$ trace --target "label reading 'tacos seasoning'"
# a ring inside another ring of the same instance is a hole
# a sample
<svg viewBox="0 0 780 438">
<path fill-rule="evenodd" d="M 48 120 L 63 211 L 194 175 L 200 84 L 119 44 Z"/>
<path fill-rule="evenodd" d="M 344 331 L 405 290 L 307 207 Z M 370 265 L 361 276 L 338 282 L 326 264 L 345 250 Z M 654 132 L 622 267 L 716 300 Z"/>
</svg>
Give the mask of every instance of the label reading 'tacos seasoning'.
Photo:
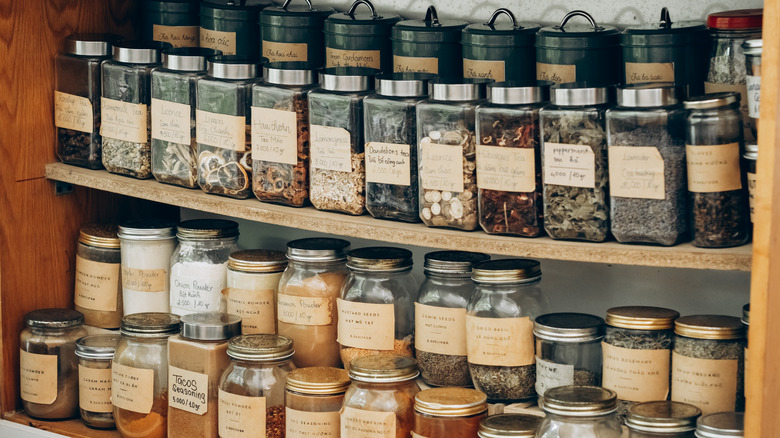
<svg viewBox="0 0 780 438">
<path fill-rule="evenodd" d="M 637 63 L 625 62 L 625 78 L 626 84 L 630 84 L 654 82 L 674 82 L 675 78 L 674 63 Z"/>
<path fill-rule="evenodd" d="M 150 414 L 153 405 L 154 391 L 154 369 L 147 369 L 137 368 L 115 363 L 112 364 L 112 401 L 115 407 L 143 414 Z"/>
<path fill-rule="evenodd" d="M 463 356 L 467 356 L 466 341 L 466 308 L 448 308 L 415 303 L 415 348 L 421 351 L 438 354 Z"/>
<path fill-rule="evenodd" d="M 489 318 L 466 315 L 466 334 L 468 357 L 469 362 L 482 365 L 501 366 L 523 366 L 533 364 L 535 359 L 535 351 L 533 331 L 533 323 L 529 317 L 497 318 Z"/>
<path fill-rule="evenodd" d="M 410 145 L 402 144 L 395 144 L 375 142 L 370 142 L 365 145 L 366 173 L 366 181 L 370 183 L 378 183 L 405 186 L 409 186 L 411 180 L 410 171 L 411 167 L 410 156 Z"/>
<path fill-rule="evenodd" d="M 260 436 L 265 436 L 266 424 L 266 397 L 251 397 L 232 394 L 220 389 L 218 395 L 218 402 L 219 406 L 218 417 L 218 422 L 219 436 L 222 438 L 246 438 Z"/>
<path fill-rule="evenodd" d="M 346 129 L 319 125 L 310 125 L 310 143 L 311 149 L 310 153 L 311 167 L 319 169 L 344 172 L 352 172 L 351 149 L 351 138 L 350 134 Z"/>
<path fill-rule="evenodd" d="M 111 399 L 112 372 L 111 368 L 99 369 L 91 368 L 79 365 L 79 404 L 80 408 L 86 411 L 100 413 L 109 413 L 113 411 L 113 406 Z"/>
<path fill-rule="evenodd" d="M 123 266 L 121 269 L 122 273 L 122 285 L 125 289 L 142 292 L 163 292 L 167 290 L 166 284 L 167 280 L 167 273 L 165 269 L 138 269 Z"/>
<path fill-rule="evenodd" d="M 616 391 L 620 399 L 637 402 L 641 402 L 657 400 L 665 400 L 669 392 L 670 350 L 660 349 L 656 350 L 632 349 L 617 347 L 602 341 L 603 361 L 603 367 L 602 386 Z"/>
<path fill-rule="evenodd" d="M 672 357 L 672 400 L 693 404 L 701 409 L 703 415 L 717 412 L 734 411 L 736 407 L 736 399 L 738 372 L 738 359 L 723 359 L 719 360 L 692 358 L 673 352 Z"/>
<path fill-rule="evenodd" d="M 201 27 L 199 32 L 200 46 L 202 48 L 206 48 L 220 50 L 223 55 L 232 55 L 236 54 L 236 33 L 211 30 Z"/>
<path fill-rule="evenodd" d="M 153 98 L 151 107 L 152 117 L 151 135 L 153 139 L 180 144 L 191 145 L 191 112 L 190 105 L 172 102 Z"/>
<path fill-rule="evenodd" d="M 116 311 L 119 285 L 120 263 L 105 263 L 89 260 L 77 255 L 75 269 L 75 305 L 82 308 L 103 311 Z"/>
<path fill-rule="evenodd" d="M 541 359 L 537 355 L 536 360 L 536 381 L 535 388 L 538 395 L 543 396 L 547 389 L 561 386 L 565 386 L 574 384 L 574 366 L 567 364 L 561 364 Z"/>
<path fill-rule="evenodd" d="M 550 81 L 556 83 L 570 83 L 576 81 L 576 65 L 550 64 L 536 62 L 537 80 L 544 81 Z"/>
<path fill-rule="evenodd" d="M 496 61 L 474 60 L 465 58 L 463 60 L 463 77 L 466 78 L 492 79 L 497 82 L 501 82 L 505 80 L 505 60 Z"/>
<path fill-rule="evenodd" d="M 388 412 L 372 411 L 347 407 L 343 407 L 341 411 L 341 429 L 340 437 L 347 437 L 374 438 L 396 438 L 396 414 L 393 412 Z"/>
<path fill-rule="evenodd" d="M 179 47 L 199 47 L 199 32 L 200 28 L 197 26 L 169 26 L 157 24 L 153 24 L 153 40 L 156 41 L 167 42 L 172 44 L 174 48 Z"/>
<path fill-rule="evenodd" d="M 657 147 L 627 146 L 609 146 L 608 151 L 608 158 L 610 189 L 610 196 L 645 199 L 665 199 L 664 161 Z"/>
<path fill-rule="evenodd" d="M 246 150 L 247 130 L 245 116 L 236 116 L 214 113 L 201 110 L 196 110 L 196 130 L 197 142 L 202 144 L 220 148 L 242 151 Z"/>
<path fill-rule="evenodd" d="M 315 326 L 322 325 L 330 325 L 332 322 L 332 312 L 333 300 L 329 298 L 297 296 L 279 293 L 277 298 L 278 314 L 278 320 L 283 323 Z"/>
<path fill-rule="evenodd" d="M 337 299 L 338 311 L 338 342 L 343 346 L 376 350 L 393 350 L 394 346 L 395 321 L 394 304 L 376 304 L 355 302 Z"/>
<path fill-rule="evenodd" d="M 376 69 L 380 69 L 381 65 L 380 50 L 346 50 L 326 48 L 326 67 L 364 67 Z"/>
<path fill-rule="evenodd" d="M 94 118 L 92 104 L 88 98 L 65 93 L 58 91 L 54 91 L 54 111 L 55 127 L 72 130 L 81 132 L 92 133 L 94 129 Z"/>
<path fill-rule="evenodd" d="M 288 43 L 265 41 L 262 42 L 263 57 L 268 58 L 269 62 L 294 62 L 292 61 L 304 62 L 308 61 L 308 45 L 305 43 Z"/>
<path fill-rule="evenodd" d="M 251 107 L 252 127 L 252 157 L 256 160 L 293 165 L 297 165 L 298 160 L 297 137 L 297 117 L 295 112 L 265 108 Z"/>
<path fill-rule="evenodd" d="M 464 189 L 463 174 L 463 148 L 459 145 L 454 145 L 436 144 L 429 141 L 421 141 L 422 151 L 422 158 L 421 156 L 422 167 L 420 170 L 421 175 L 422 187 L 427 190 L 438 190 L 462 193 Z"/>
<path fill-rule="evenodd" d="M 595 188 L 595 155 L 592 148 L 587 145 L 574 145 L 554 143 L 545 143 L 543 160 L 544 183 L 572 187 Z"/>
<path fill-rule="evenodd" d="M 274 291 L 273 289 L 260 290 L 253 290 L 234 288 L 227 288 L 222 293 L 226 298 L 226 312 L 229 314 L 234 314 L 241 317 L 241 326 L 242 334 L 272 334 L 276 333 L 276 325 Z"/>
<path fill-rule="evenodd" d="M 495 146 L 477 145 L 476 152 L 477 178 L 477 186 L 481 189 L 516 192 L 533 192 L 536 188 L 536 170 L 534 148 L 514 148 Z"/>
<path fill-rule="evenodd" d="M 136 104 L 124 102 L 103 97 L 101 100 L 101 120 L 100 133 L 103 137 L 137 143 L 148 143 L 148 138 L 147 124 L 148 110 L 147 105 L 143 104 Z"/>
<path fill-rule="evenodd" d="M 168 377 L 169 390 L 168 395 L 168 402 L 170 407 L 182 410 L 199 415 L 204 415 L 208 410 L 208 395 L 209 391 L 208 382 L 208 375 L 203 374 L 190 371 L 171 366 L 169 366 Z"/>
<path fill-rule="evenodd" d="M 312 412 L 295 410 L 287 407 L 285 416 L 286 426 L 286 438 L 339 438 L 340 434 L 340 423 L 338 411 L 330 412 Z"/>
<path fill-rule="evenodd" d="M 411 57 L 395 55 L 393 57 L 393 73 L 412 73 L 416 72 L 425 73 L 438 74 L 438 58 L 432 57 Z"/>
<path fill-rule="evenodd" d="M 688 190 L 695 193 L 707 193 L 737 190 L 742 188 L 740 169 L 739 142 L 721 145 L 686 145 L 686 151 L 688 182 Z"/>
<path fill-rule="evenodd" d="M 58 356 L 29 353 L 20 349 L 20 388 L 21 398 L 28 402 L 42 404 L 50 404 L 54 403 L 57 397 L 58 363 Z"/>
</svg>

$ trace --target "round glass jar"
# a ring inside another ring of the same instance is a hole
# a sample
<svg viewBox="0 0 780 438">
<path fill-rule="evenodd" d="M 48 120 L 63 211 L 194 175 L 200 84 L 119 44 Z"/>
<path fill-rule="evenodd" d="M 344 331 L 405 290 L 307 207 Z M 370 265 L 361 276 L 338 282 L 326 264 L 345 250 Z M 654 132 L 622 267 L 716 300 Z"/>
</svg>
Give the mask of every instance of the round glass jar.
<svg viewBox="0 0 780 438">
<path fill-rule="evenodd" d="M 745 98 L 747 99 L 746 103 L 748 107 L 748 116 L 751 122 L 752 135 L 757 139 L 758 124 L 760 113 L 761 64 L 763 47 L 763 41 L 757 38 L 752 40 L 746 40 L 741 46 L 745 55 L 746 77 L 745 76 L 747 90 Z"/>
<path fill-rule="evenodd" d="M 698 419 L 695 434 L 696 438 L 726 438 L 743 437 L 745 432 L 744 427 L 744 413 L 740 412 L 721 412 L 702 416 Z"/>
<path fill-rule="evenodd" d="M 423 20 L 406 20 L 396 23 L 391 30 L 391 37 L 393 52 L 393 73 L 429 73 L 442 77 L 461 78 L 463 70 L 462 55 L 460 43 L 461 32 L 469 23 L 458 20 L 440 20 L 435 7 L 430 5 Z"/>
<path fill-rule="evenodd" d="M 79 405 L 81 418 L 88 427 L 100 429 L 112 429 L 116 427 L 113 416 L 113 405 L 111 400 L 112 374 L 112 360 L 121 336 L 114 334 L 102 334 L 83 337 L 77 340 L 75 353 L 78 358 L 79 380 Z"/>
<path fill-rule="evenodd" d="M 273 5 L 272 1 L 262 0 L 242 0 L 238 2 L 231 0 L 209 0 L 201 2 L 200 9 L 200 28 L 199 33 L 200 47 L 213 49 L 221 51 L 225 55 L 236 55 L 240 57 L 253 59 L 258 58 L 261 54 L 260 14 L 263 9 Z"/>
<path fill-rule="evenodd" d="M 227 265 L 226 288 L 221 291 L 225 304 L 225 313 L 241 316 L 241 334 L 277 334 L 277 311 L 276 306 L 279 281 L 288 263 L 284 253 L 279 251 L 267 250 L 247 250 L 234 252 L 230 254 Z"/>
<path fill-rule="evenodd" d="M 278 333 L 293 338 L 296 348 L 296 353 L 293 360 L 297 367 L 341 367 L 340 346 L 337 341 L 338 335 L 337 329 L 338 315 L 336 303 L 347 275 L 346 256 L 350 244 L 347 240 L 328 238 L 309 238 L 290 241 L 287 246 L 287 256 L 289 263 L 279 282 L 277 302 L 278 308 Z"/>
<path fill-rule="evenodd" d="M 626 418 L 626 425 L 629 431 L 629 438 L 693 438 L 697 420 L 701 415 L 701 410 L 695 406 L 685 403 L 670 401 L 653 401 L 633 405 L 629 408 Z"/>
<path fill-rule="evenodd" d="M 122 337 L 116 349 L 112 365 L 112 400 L 114 407 L 113 414 L 117 429 L 122 437 L 166 438 L 167 434 L 168 400 L 168 338 L 180 332 L 180 321 L 178 316 L 167 313 L 138 313 L 123 317 L 121 331 Z"/>
<path fill-rule="evenodd" d="M 414 427 L 412 431 L 415 436 L 431 438 L 475 438 L 479 430 L 480 422 L 487 417 L 488 408 L 485 394 L 477 390 L 464 388 L 435 388 L 421 391 L 415 396 L 414 405 Z"/>
<path fill-rule="evenodd" d="M 545 397 L 540 400 L 540 406 L 547 415 L 540 425 L 535 437 L 542 438 L 620 438 L 622 434 L 622 428 L 620 422 L 615 414 L 617 407 L 617 396 L 615 392 L 606 388 L 591 386 L 564 386 L 551 389 L 545 392 Z"/>
<path fill-rule="evenodd" d="M 460 251 L 439 251 L 426 253 L 424 268 L 425 278 L 420 287 L 415 308 L 415 353 L 422 379 L 430 386 L 453 386 L 464 387 L 472 385 L 467 359 L 466 336 L 466 308 L 475 290 L 475 285 L 471 278 L 473 265 L 490 259 L 489 255 L 483 253 Z"/>
<path fill-rule="evenodd" d="M 340 438 L 340 425 L 339 412 L 343 404 L 345 392 L 351 384 L 347 371 L 338 368 L 326 367 L 311 367 L 294 369 L 287 376 L 285 399 L 286 438 L 302 438 L 311 435 L 314 431 L 319 438 Z"/>
<path fill-rule="evenodd" d="M 755 223 L 755 198 L 757 191 L 757 187 L 756 183 L 758 147 L 758 145 L 745 145 L 745 152 L 742 157 L 743 158 L 745 178 L 748 186 L 748 200 L 751 223 Z"/>
<path fill-rule="evenodd" d="M 117 225 L 108 225 L 90 224 L 83 226 L 80 230 L 76 248 L 75 280 L 74 297 L 75 309 L 84 315 L 84 324 L 91 326 L 109 329 L 119 328 L 123 314 L 121 286 L 121 257 L 120 242 L 117 236 Z"/>
<path fill-rule="evenodd" d="M 546 390 L 556 387 L 573 385 L 584 386 L 601 386 L 602 364 L 602 355 L 601 342 L 604 336 L 604 320 L 594 315 L 579 313 L 552 313 L 539 316 L 534 320 L 534 333 L 536 341 L 536 381 L 535 388 L 539 397 L 543 397 Z"/>
<path fill-rule="evenodd" d="M 306 5 L 291 5 L 292 0 L 285 0 L 281 6 L 271 6 L 264 9 L 261 13 L 262 56 L 266 58 L 271 62 L 306 62 L 310 69 L 318 69 L 325 66 L 325 52 L 323 34 L 323 28 L 325 19 L 336 11 L 332 8 L 326 7 L 321 9 L 313 7 L 311 0 L 306 0 Z"/>
<path fill-rule="evenodd" d="M 502 259 L 482 262 L 474 266 L 472 276 L 477 288 L 468 305 L 466 317 L 466 338 L 469 368 L 475 388 L 485 393 L 490 401 L 506 403 L 534 398 L 536 394 L 535 346 L 533 332 L 533 320 L 538 316 L 549 312 L 549 303 L 540 286 L 542 274 L 539 261 L 530 259 Z"/>
<path fill-rule="evenodd" d="M 499 414 L 490 416 L 481 421 L 477 435 L 480 438 L 535 438 L 537 430 L 542 421 L 543 417 L 539 415 L 517 414 Z"/>
<path fill-rule="evenodd" d="M 225 298 L 221 292 L 226 288 L 227 266 L 229 255 L 238 250 L 238 224 L 234 221 L 215 219 L 197 219 L 181 222 L 177 228 L 177 236 L 179 244 L 171 258 L 170 291 L 170 303 L 171 313 L 178 315 L 201 312 L 224 312 L 226 307 Z"/>
<path fill-rule="evenodd" d="M 25 326 L 20 335 L 20 380 L 19 384 L 22 406 L 28 416 L 37 418 L 55 420 L 77 417 L 79 413 L 79 396 L 78 361 L 75 351 L 77 340 L 87 334 L 82 325 L 85 317 L 79 311 L 66 309 L 50 308 L 37 310 L 25 314 L 24 319 Z"/>
<path fill-rule="evenodd" d="M 268 438 L 281 438 L 285 436 L 285 387 L 286 377 L 295 367 L 291 361 L 294 352 L 292 339 L 283 336 L 264 334 L 234 336 L 229 342 L 227 352 L 232 362 L 222 375 L 219 386 L 219 435 L 223 436 L 256 434 Z"/>
<path fill-rule="evenodd" d="M 175 47 L 199 47 L 200 2 L 191 0 L 142 0 L 141 5 L 141 34 L 143 39 L 170 43 Z"/>
</svg>

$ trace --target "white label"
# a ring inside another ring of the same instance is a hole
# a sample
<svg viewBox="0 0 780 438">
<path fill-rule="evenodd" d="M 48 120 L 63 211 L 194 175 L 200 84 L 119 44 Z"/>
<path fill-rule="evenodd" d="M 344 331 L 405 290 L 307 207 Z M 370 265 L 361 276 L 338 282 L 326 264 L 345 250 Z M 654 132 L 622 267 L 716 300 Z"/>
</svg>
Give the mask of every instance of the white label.
<svg viewBox="0 0 780 438">
<path fill-rule="evenodd" d="M 173 143 L 191 145 L 191 109 L 190 105 L 172 102 L 153 98 L 151 107 L 152 119 L 152 138 L 158 140 L 167 141 Z"/>
<path fill-rule="evenodd" d="M 114 362 L 112 365 L 112 401 L 115 407 L 143 414 L 150 414 L 153 405 L 154 389 L 154 369 L 137 368 L 124 365 Z"/>
<path fill-rule="evenodd" d="M 226 287 L 226 263 L 220 264 L 211 264 L 203 262 L 195 263 L 176 263 L 171 267 L 170 285 L 171 309 L 172 313 L 183 314 L 198 312 L 213 312 L 220 311 L 221 291 Z"/>
<path fill-rule="evenodd" d="M 536 356 L 536 391 L 539 396 L 543 396 L 547 389 L 562 386 L 574 384 L 574 366 L 567 364 L 560 364 L 542 359 Z"/>
<path fill-rule="evenodd" d="M 196 127 L 197 143 L 227 149 L 242 151 L 246 150 L 246 121 L 245 117 L 220 114 L 213 113 L 201 110 L 196 110 Z"/>
<path fill-rule="evenodd" d="M 319 125 L 310 125 L 311 167 L 313 168 L 344 172 L 352 172 L 351 153 L 351 138 L 350 134 L 346 129 Z"/>
<path fill-rule="evenodd" d="M 220 389 L 218 397 L 219 408 L 218 415 L 219 438 L 239 438 L 262 437 L 266 435 L 266 397 L 255 397 L 243 396 L 229 393 Z"/>
<path fill-rule="evenodd" d="M 298 160 L 297 145 L 297 117 L 295 112 L 265 108 L 252 107 L 252 158 L 258 160 L 293 165 L 297 165 Z"/>
<path fill-rule="evenodd" d="M 340 420 L 338 411 L 328 412 L 312 412 L 295 410 L 287 407 L 285 416 L 286 426 L 286 438 L 339 438 L 340 432 Z"/>
<path fill-rule="evenodd" d="M 536 176 L 534 148 L 513 148 L 497 146 L 478 145 L 476 150 L 477 184 L 478 188 L 491 190 L 515 192 L 534 192 L 536 188 Z"/>
<path fill-rule="evenodd" d="M 427 190 L 437 190 L 455 192 L 459 193 L 464 191 L 463 172 L 463 148 L 459 145 L 448 145 L 432 143 L 424 139 L 421 141 L 422 151 L 422 155 L 421 159 L 422 165 L 421 173 L 422 183 L 422 187 Z"/>
<path fill-rule="evenodd" d="M 757 76 L 747 75 L 746 78 L 747 91 L 748 109 L 748 113 L 751 118 L 759 118 L 760 95 L 761 81 L 761 77 Z"/>
<path fill-rule="evenodd" d="M 168 400 L 170 408 L 176 408 L 199 415 L 204 415 L 208 409 L 208 400 L 209 388 L 208 384 L 209 376 L 205 374 L 198 373 L 171 366 L 169 366 L 168 377 L 168 382 L 170 386 L 168 396 Z"/>
<path fill-rule="evenodd" d="M 365 145 L 366 175 L 366 181 L 372 183 L 377 183 L 406 186 L 410 185 L 411 178 L 410 145 L 402 144 L 395 144 L 375 142 L 370 142 Z"/>
<path fill-rule="evenodd" d="M 587 145 L 573 145 L 554 143 L 545 143 L 543 157 L 544 183 L 563 186 L 587 188 L 595 188 L 595 155 L 592 148 Z"/>
<path fill-rule="evenodd" d="M 94 118 L 92 104 L 88 98 L 56 91 L 54 93 L 54 101 L 55 127 L 89 133 L 93 133 Z"/>
</svg>

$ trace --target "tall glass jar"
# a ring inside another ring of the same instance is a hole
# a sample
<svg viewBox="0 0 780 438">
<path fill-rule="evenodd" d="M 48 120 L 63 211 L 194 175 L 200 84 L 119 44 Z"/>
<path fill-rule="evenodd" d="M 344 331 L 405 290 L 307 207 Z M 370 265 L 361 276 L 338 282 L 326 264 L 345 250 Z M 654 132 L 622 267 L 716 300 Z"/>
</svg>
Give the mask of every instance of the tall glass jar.
<svg viewBox="0 0 780 438">
<path fill-rule="evenodd" d="M 113 413 L 117 429 L 123 438 L 143 437 L 148 438 L 165 438 L 167 434 L 168 400 L 169 383 L 168 378 L 168 338 L 180 332 L 180 321 L 178 316 L 167 313 L 138 313 L 123 317 L 121 330 L 122 338 L 117 346 L 112 365 L 112 400 L 114 407 Z"/>
<path fill-rule="evenodd" d="M 626 425 L 629 431 L 629 438 L 693 438 L 697 420 L 701 414 L 701 410 L 695 406 L 685 403 L 670 401 L 653 401 L 633 405 L 629 408 L 626 420 Z"/>
<path fill-rule="evenodd" d="M 339 368 L 325 367 L 311 367 L 294 369 L 287 376 L 285 399 L 286 438 L 303 438 L 315 435 L 322 438 L 340 438 L 340 425 L 339 412 L 343 404 L 345 393 L 350 385 L 350 380 L 347 371 Z"/>
<path fill-rule="evenodd" d="M 294 340 L 296 348 L 294 363 L 299 367 L 309 367 L 318 366 L 341 367 L 340 347 L 337 341 L 338 335 L 337 329 L 338 317 L 336 301 L 339 297 L 348 272 L 345 263 L 350 243 L 345 240 L 329 238 L 308 238 L 288 242 L 287 255 L 289 263 L 279 282 L 278 297 L 278 333 Z"/>
<path fill-rule="evenodd" d="M 619 438 L 623 435 L 620 423 L 615 414 L 617 404 L 616 393 L 609 389 L 592 386 L 565 386 L 550 389 L 546 392 L 541 407 L 547 415 L 541 424 L 536 434 L 538 438 Z"/>
<path fill-rule="evenodd" d="M 341 358 L 346 370 L 350 369 L 350 363 L 357 358 L 377 354 L 390 354 L 413 357 L 412 341 L 414 329 L 414 304 L 417 298 L 419 284 L 412 274 L 412 252 L 405 249 L 389 247 L 367 247 L 350 251 L 347 257 L 347 266 L 350 272 L 343 286 L 338 301 L 338 341 L 341 346 Z"/>
<path fill-rule="evenodd" d="M 507 234 L 528 237 L 535 237 L 541 234 L 543 216 L 539 111 L 549 99 L 549 88 L 545 86 L 525 86 L 511 81 L 488 84 L 488 104 L 480 105 L 476 111 L 476 135 L 478 142 L 476 149 L 476 163 L 480 226 L 489 234 Z"/>
<path fill-rule="evenodd" d="M 483 262 L 474 266 L 472 278 L 476 284 L 476 290 L 469 302 L 466 317 L 466 337 L 469 369 L 475 388 L 484 392 L 490 401 L 510 402 L 530 399 L 536 396 L 535 346 L 533 334 L 533 321 L 537 316 L 549 312 L 549 303 L 540 286 L 542 274 L 539 261 L 529 259 L 503 259 Z"/>
<path fill-rule="evenodd" d="M 264 436 L 268 438 L 283 438 L 285 434 L 285 384 L 287 375 L 296 367 L 290 362 L 294 353 L 292 340 L 284 336 L 261 334 L 236 336 L 229 341 L 227 353 L 232 362 L 222 375 L 219 387 L 219 436 L 245 437 Z"/>
<path fill-rule="evenodd" d="M 117 225 L 109 225 L 87 224 L 80 229 L 76 252 L 74 301 L 76 310 L 84 314 L 84 322 L 88 325 L 101 328 L 114 329 L 119 328 L 123 314 L 122 305 L 121 280 L 121 257 L 120 242 L 117 236 Z"/>
<path fill-rule="evenodd" d="M 111 397 L 112 375 L 112 361 L 121 336 L 114 334 L 100 334 L 96 335 L 85 336 L 77 340 L 75 353 L 78 358 L 79 380 L 79 405 L 81 418 L 88 427 L 100 429 L 114 429 L 115 425 Z"/>
<path fill-rule="evenodd" d="M 740 412 L 721 412 L 702 416 L 698 419 L 695 434 L 696 438 L 728 438 L 743 437 L 745 432 L 744 427 L 744 413 Z"/>
<path fill-rule="evenodd" d="M 485 394 L 472 388 L 431 388 L 417 393 L 414 403 L 414 424 L 413 433 L 417 436 L 432 438 L 476 438 L 480 423 L 488 415 L 488 408 Z"/>
<path fill-rule="evenodd" d="M 761 67 L 762 59 L 763 43 L 761 39 L 746 40 L 742 45 L 746 61 L 746 84 L 747 90 L 745 98 L 747 99 L 746 103 L 748 107 L 748 116 L 751 122 L 752 135 L 757 139 L 758 123 L 760 112 Z"/>
<path fill-rule="evenodd" d="M 483 253 L 460 251 L 438 251 L 426 254 L 424 267 L 425 279 L 421 285 L 415 305 L 415 352 L 422 378 L 428 385 L 439 386 L 458 386 L 463 387 L 472 385 L 467 359 L 466 336 L 466 309 L 475 289 L 475 285 L 471 278 L 473 265 L 491 258 Z"/>
<path fill-rule="evenodd" d="M 84 316 L 78 311 L 66 309 L 50 308 L 32 311 L 23 316 L 25 326 L 20 335 L 20 380 L 19 384 L 23 410 L 29 415 L 36 418 L 55 420 L 71 418 L 79 416 L 79 397 L 78 360 L 75 353 L 76 341 L 87 334 L 83 327 Z"/>
<path fill-rule="evenodd" d="M 234 252 L 229 256 L 227 267 L 226 287 L 222 292 L 225 303 L 225 311 L 229 314 L 234 314 L 242 317 L 241 334 L 275 334 L 277 330 L 277 311 L 276 306 L 279 281 L 288 263 L 284 253 L 279 251 L 265 250 L 247 250 Z"/>
<path fill-rule="evenodd" d="M 687 110 L 686 127 L 686 150 L 688 181 L 688 189 L 690 193 L 693 224 L 693 245 L 712 248 L 738 246 L 746 243 L 750 236 L 750 222 L 747 191 L 743 184 L 740 168 L 740 152 L 743 146 L 739 107 L 740 95 L 732 92 L 703 95 L 684 102 Z"/>
<path fill-rule="evenodd" d="M 537 430 L 543 418 L 542 416 L 525 414 L 500 414 L 488 416 L 480 422 L 479 430 L 477 436 L 480 438 L 535 438 Z"/>
<path fill-rule="evenodd" d="M 198 219 L 181 222 L 177 228 L 177 236 L 179 244 L 171 258 L 170 291 L 170 303 L 171 313 L 178 315 L 200 312 L 224 312 L 226 307 L 222 291 L 226 288 L 227 266 L 229 255 L 238 250 L 238 224 L 234 221 L 215 219 Z"/>
</svg>

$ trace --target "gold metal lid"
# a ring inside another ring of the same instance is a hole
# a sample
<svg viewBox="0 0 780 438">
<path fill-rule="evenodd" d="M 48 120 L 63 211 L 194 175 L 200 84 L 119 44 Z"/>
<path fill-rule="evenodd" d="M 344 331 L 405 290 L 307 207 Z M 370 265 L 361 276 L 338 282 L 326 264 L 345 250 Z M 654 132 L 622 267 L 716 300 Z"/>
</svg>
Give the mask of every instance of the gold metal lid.
<svg viewBox="0 0 780 438">
<path fill-rule="evenodd" d="M 331 367 L 308 367 L 306 368 L 299 368 L 294 370 L 288 374 L 286 386 L 288 390 L 306 394 L 338 394 L 346 392 L 351 382 L 347 371 L 343 369 Z"/>
<path fill-rule="evenodd" d="M 349 377 L 354 380 L 363 382 L 380 383 L 387 383 L 398 382 L 415 379 L 419 374 L 417 366 L 417 362 L 414 358 L 389 354 L 380 354 L 354 359 L 350 364 Z"/>
<path fill-rule="evenodd" d="M 622 307 L 615 307 L 608 310 L 605 321 L 607 325 L 622 328 L 641 330 L 668 330 L 674 328 L 674 321 L 680 316 L 678 312 L 671 309 L 647 306 L 626 306 Z"/>
<path fill-rule="evenodd" d="M 228 238 L 236 237 L 239 235 L 238 224 L 234 221 L 218 219 L 196 219 L 181 222 L 177 228 L 177 237 L 181 240 L 204 240 Z"/>
<path fill-rule="evenodd" d="M 293 340 L 286 336 L 270 334 L 251 334 L 233 337 L 228 343 L 227 355 L 235 359 L 253 361 L 272 361 L 288 359 L 294 355 Z"/>
<path fill-rule="evenodd" d="M 540 398 L 539 403 L 540 407 L 547 413 L 565 416 L 584 417 L 596 416 L 609 414 L 615 412 L 617 408 L 617 394 L 612 390 L 594 386 L 584 386 L 570 385 L 551 388 L 546 391 L 543 398 Z"/>
<path fill-rule="evenodd" d="M 741 339 L 745 337 L 745 333 L 744 326 L 739 318 L 722 315 L 692 315 L 679 318 L 675 323 L 675 334 L 691 338 L 699 339 L 720 340 Z"/>
<path fill-rule="evenodd" d="M 542 275 L 539 261 L 531 259 L 500 259 L 498 260 L 485 261 L 474 265 L 472 272 L 472 278 L 474 282 L 493 284 L 522 283 L 535 281 L 541 278 Z"/>
<path fill-rule="evenodd" d="M 118 226 L 114 224 L 87 224 L 80 228 L 78 241 L 83 244 L 95 247 L 114 249 L 120 248 L 120 242 L 117 236 Z"/>
<path fill-rule="evenodd" d="M 287 257 L 284 252 L 271 250 L 258 249 L 256 250 L 245 250 L 234 252 L 229 256 L 227 268 L 237 271 L 253 273 L 272 273 L 284 271 L 288 263 Z"/>
<path fill-rule="evenodd" d="M 480 422 L 478 434 L 479 438 L 533 438 L 543 418 L 542 416 L 523 414 L 500 414 L 487 417 Z"/>
<path fill-rule="evenodd" d="M 685 403 L 672 401 L 652 401 L 632 405 L 629 409 L 626 418 L 626 426 L 630 429 L 642 432 L 657 433 L 661 434 L 690 432 L 696 428 L 696 422 L 702 411 L 697 407 L 693 405 Z"/>
<path fill-rule="evenodd" d="M 347 267 L 354 271 L 384 271 L 393 272 L 411 269 L 413 262 L 413 256 L 412 252 L 406 249 L 393 247 L 366 247 L 350 251 L 347 256 Z"/>
<path fill-rule="evenodd" d="M 414 409 L 421 413 L 435 416 L 458 417 L 462 417 L 476 415 L 487 411 L 487 396 L 480 391 L 473 389 L 454 387 L 445 387 L 424 390 L 418 393 L 415 397 Z"/>
<path fill-rule="evenodd" d="M 127 315 L 122 318 L 120 331 L 122 335 L 133 337 L 166 337 L 180 332 L 180 318 L 176 315 L 170 313 L 154 312 L 148 312 L 146 313 L 138 313 Z"/>
</svg>

